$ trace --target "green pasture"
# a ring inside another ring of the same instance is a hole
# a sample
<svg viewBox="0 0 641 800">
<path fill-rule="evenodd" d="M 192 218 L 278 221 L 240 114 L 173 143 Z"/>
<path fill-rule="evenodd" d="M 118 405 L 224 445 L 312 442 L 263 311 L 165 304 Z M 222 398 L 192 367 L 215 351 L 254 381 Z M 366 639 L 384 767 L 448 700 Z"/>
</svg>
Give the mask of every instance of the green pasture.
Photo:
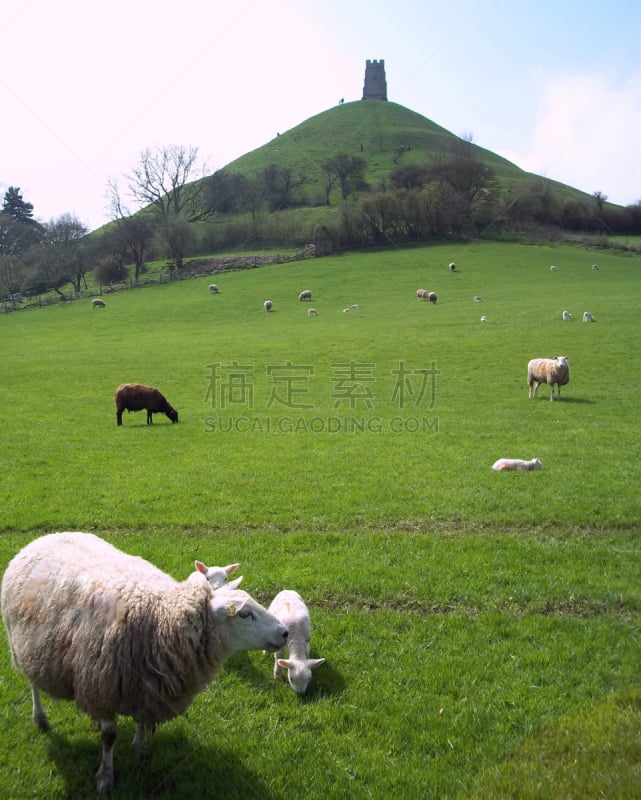
<svg viewBox="0 0 641 800">
<path fill-rule="evenodd" d="M 572 247 L 471 243 L 343 255 L 182 281 L 107 295 L 105 309 L 92 309 L 89 299 L 0 317 L 1 399 L 4 412 L 0 482 L 0 570 L 29 539 L 52 530 L 91 530 L 183 579 L 197 556 L 209 563 L 242 562 L 243 586 L 264 604 L 281 588 L 298 588 L 312 610 L 312 654 L 327 657 L 304 701 L 271 678 L 271 659 L 261 653 L 237 654 L 185 717 L 162 726 L 152 739 L 153 759 L 141 766 L 129 746 L 134 727 L 124 719 L 115 754 L 116 798 L 220 796 L 227 798 L 478 798 L 641 797 L 641 668 L 639 358 L 641 265 L 638 258 Z M 70 705 L 46 701 L 53 732 L 42 736 L 31 726 L 28 684 L 11 667 L 3 633 L 0 651 L 0 797 L 92 798 L 100 737 Z M 121 381 L 158 386 L 181 415 L 176 426 L 161 414 L 147 427 L 144 412 L 126 415 L 117 428 L 112 394 Z M 525 373 L 530 357 L 568 355 L 572 377 L 559 402 L 550 402 L 547 386 L 529 401 Z M 543 461 L 541 472 L 501 474 L 489 469 L 497 457 L 535 457 Z M 417 287 L 437 292 L 436 306 L 416 300 Z M 312 304 L 297 300 L 301 289 L 312 289 Z M 597 322 L 580 321 L 587 309 Z M 214 280 L 221 294 L 208 294 Z"/>
</svg>

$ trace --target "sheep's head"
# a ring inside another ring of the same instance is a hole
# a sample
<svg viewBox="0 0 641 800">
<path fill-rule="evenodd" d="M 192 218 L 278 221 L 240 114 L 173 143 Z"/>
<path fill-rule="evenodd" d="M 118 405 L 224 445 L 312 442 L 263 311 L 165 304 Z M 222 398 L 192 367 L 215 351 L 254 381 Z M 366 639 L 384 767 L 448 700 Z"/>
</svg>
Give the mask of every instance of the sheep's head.
<svg viewBox="0 0 641 800">
<path fill-rule="evenodd" d="M 557 355 L 556 360 L 559 366 L 562 367 L 567 368 L 568 366 L 568 357 L 564 356 L 558 356 Z"/>
<path fill-rule="evenodd" d="M 299 695 L 304 695 L 311 680 L 312 674 L 311 670 L 321 665 L 325 662 L 325 658 L 314 659 L 299 660 L 291 659 L 278 659 L 278 665 L 288 670 L 288 681 L 292 689 Z"/>
</svg>

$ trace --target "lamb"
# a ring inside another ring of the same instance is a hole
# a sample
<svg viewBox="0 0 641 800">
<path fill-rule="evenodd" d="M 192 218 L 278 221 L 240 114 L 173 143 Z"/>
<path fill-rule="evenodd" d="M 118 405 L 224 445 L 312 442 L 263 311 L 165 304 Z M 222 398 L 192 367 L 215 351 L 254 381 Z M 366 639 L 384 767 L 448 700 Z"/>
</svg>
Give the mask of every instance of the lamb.
<svg viewBox="0 0 641 800">
<path fill-rule="evenodd" d="M 436 304 L 437 300 L 437 296 L 435 292 L 431 291 L 427 293 L 427 299 L 430 303 L 435 304 Z"/>
<path fill-rule="evenodd" d="M 195 698 L 234 652 L 251 649 L 280 650 L 287 641 L 287 628 L 244 591 L 222 587 L 215 592 L 207 581 L 180 583 L 145 560 L 124 553 L 92 534 L 76 532 L 46 534 L 27 545 L 10 561 L 2 580 L 0 603 L 13 663 L 31 682 L 34 722 L 42 731 L 50 728 L 39 694 L 42 690 L 54 698 L 75 700 L 78 709 L 100 723 L 103 754 L 96 777 L 96 790 L 101 795 L 114 788 L 113 749 L 117 734 L 116 715 L 131 716 L 136 723 L 133 747 L 142 757 L 150 754 L 147 734 L 156 724 L 183 714 Z"/>
<path fill-rule="evenodd" d="M 479 296 L 476 296 L 472 299 L 477 303 L 484 302 L 483 298 Z"/>
<path fill-rule="evenodd" d="M 223 586 L 227 588 L 236 588 L 242 580 L 242 576 L 226 583 L 228 576 L 238 569 L 240 563 L 236 563 L 223 567 L 213 566 L 208 568 L 203 562 L 196 560 L 194 563 L 195 571 L 190 574 L 188 580 L 192 582 L 196 582 L 203 579 L 207 580 L 214 590 L 218 589 Z"/>
<path fill-rule="evenodd" d="M 210 284 L 209 287 L 209 292 L 213 294 L 218 293 L 219 293 L 219 288 L 217 284 Z"/>
<path fill-rule="evenodd" d="M 554 359 L 540 358 L 530 360 L 528 364 L 528 376 L 529 398 L 535 398 L 540 384 L 545 382 L 550 386 L 551 390 L 550 400 L 554 400 L 554 386 L 557 385 L 557 399 L 560 399 L 561 393 L 561 386 L 569 383 L 570 378 L 568 361 L 566 356 L 559 356 Z"/>
<path fill-rule="evenodd" d="M 593 316 L 590 311 L 585 311 L 583 315 L 583 322 L 594 322 L 595 320 Z"/>
<path fill-rule="evenodd" d="M 595 264 L 592 265 L 592 270 L 598 270 L 600 269 L 599 265 Z"/>
<path fill-rule="evenodd" d="M 117 419 L 117 425 L 121 427 L 123 411 L 134 412 L 145 409 L 147 413 L 147 425 L 153 424 L 152 413 L 163 413 L 174 423 L 178 423 L 178 413 L 169 403 L 158 389 L 140 384 L 122 384 L 117 387 L 115 394 L 115 399 Z"/>
<path fill-rule="evenodd" d="M 449 265 L 449 270 L 453 272 L 456 270 L 456 264 L 453 262 L 452 261 Z"/>
<path fill-rule="evenodd" d="M 487 315 L 482 315 L 482 317 L 480 319 L 481 322 L 487 322 L 488 320 L 488 319 Z"/>
<path fill-rule="evenodd" d="M 299 300 L 310 300 L 310 302 L 312 298 L 312 294 L 311 290 L 304 290 L 300 292 L 299 296 Z"/>
<path fill-rule="evenodd" d="M 565 310 L 562 313 L 562 317 L 563 321 L 569 321 L 572 315 L 569 311 Z"/>
<path fill-rule="evenodd" d="M 425 289 L 419 288 L 416 292 L 417 299 L 422 300 L 427 300 L 428 296 L 428 291 Z"/>
<path fill-rule="evenodd" d="M 554 272 L 558 271 L 558 270 L 557 266 L 553 265 L 552 264 L 549 268 L 549 270 Z"/>
<path fill-rule="evenodd" d="M 343 313 L 345 313 L 350 312 L 355 310 L 359 310 L 360 306 L 358 304 L 354 304 L 350 306 L 343 309 Z"/>
<path fill-rule="evenodd" d="M 99 298 L 95 298 L 93 299 L 92 300 L 92 307 L 95 308 L 102 308 L 106 307 L 106 305 L 105 301 Z"/>
<path fill-rule="evenodd" d="M 492 466 L 492 469 L 496 471 L 512 471 L 510 470 L 526 471 L 542 469 L 542 462 L 537 458 L 533 458 L 529 460 L 502 458 L 496 461 Z"/>
<path fill-rule="evenodd" d="M 265 300 L 263 304 L 265 311 L 270 312 L 272 309 L 273 304 L 271 300 Z"/>
<path fill-rule="evenodd" d="M 287 645 L 288 653 L 288 659 L 283 658 L 285 646 L 275 653 L 274 679 L 278 679 L 282 676 L 284 668 L 288 670 L 288 680 L 291 687 L 298 695 L 304 695 L 311 679 L 311 670 L 325 663 L 325 658 L 309 659 L 311 631 L 309 610 L 298 592 L 291 590 L 284 590 L 278 593 L 270 605 L 268 611 L 278 619 L 287 627 L 289 634 Z"/>
<path fill-rule="evenodd" d="M 319 314 L 318 310 L 314 308 L 309 308 L 307 312 L 308 316 L 318 316 Z"/>
</svg>

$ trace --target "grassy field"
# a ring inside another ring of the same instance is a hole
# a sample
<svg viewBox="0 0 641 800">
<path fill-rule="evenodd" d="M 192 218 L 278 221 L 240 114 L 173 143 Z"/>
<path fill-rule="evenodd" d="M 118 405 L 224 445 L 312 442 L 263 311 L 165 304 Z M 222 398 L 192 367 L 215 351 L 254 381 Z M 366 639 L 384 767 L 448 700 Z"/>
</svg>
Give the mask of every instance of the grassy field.
<svg viewBox="0 0 641 800">
<path fill-rule="evenodd" d="M 184 718 L 162 726 L 152 740 L 153 760 L 140 767 L 128 744 L 134 729 L 126 719 L 116 747 L 116 798 L 205 796 L 211 785 L 228 798 L 341 797 L 639 797 L 641 753 L 639 491 L 639 260 L 576 248 L 482 244 L 352 254 L 220 275 L 220 295 L 210 296 L 207 277 L 111 295 L 101 311 L 86 301 L 13 314 L 0 319 L 3 424 L 0 496 L 0 570 L 31 537 L 53 530 L 90 530 L 183 579 L 197 556 L 209 563 L 241 562 L 245 588 L 264 604 L 282 587 L 298 588 L 312 609 L 312 653 L 328 658 L 302 703 L 285 684 L 273 685 L 270 660 L 259 652 L 236 656 Z M 53 733 L 43 737 L 31 727 L 28 685 L 11 667 L 4 640 L 0 649 L 0 796 L 10 798 L 91 798 L 99 754 L 98 736 L 69 704 L 49 704 Z M 116 426 L 113 389 L 124 380 L 156 384 L 180 413 L 179 425 L 160 415 L 147 427 L 144 413 L 125 415 L 122 428 Z M 560 402 L 551 403 L 546 386 L 530 401 L 525 380 L 529 357 L 568 355 L 572 376 Z M 491 463 L 502 457 L 542 458 L 544 469 L 533 473 L 493 473 Z M 309 287 L 320 316 L 310 318 L 298 292 Z M 416 301 L 418 287 L 438 292 L 436 306 Z M 592 311 L 597 323 L 581 323 L 584 310 Z M 269 297 L 275 306 L 269 315 L 261 305 Z"/>
</svg>

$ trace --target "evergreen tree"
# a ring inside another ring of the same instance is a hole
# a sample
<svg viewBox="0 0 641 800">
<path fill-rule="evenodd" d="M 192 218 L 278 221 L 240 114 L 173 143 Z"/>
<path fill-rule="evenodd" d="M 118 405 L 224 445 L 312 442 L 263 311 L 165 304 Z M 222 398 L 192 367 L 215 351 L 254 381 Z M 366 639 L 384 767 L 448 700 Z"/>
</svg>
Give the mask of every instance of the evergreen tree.
<svg viewBox="0 0 641 800">
<path fill-rule="evenodd" d="M 0 213 L 7 215 L 17 222 L 29 224 L 35 223 L 33 216 L 33 204 L 24 201 L 20 192 L 20 187 L 9 187 L 5 193 L 4 198 L 3 206 Z"/>
</svg>

